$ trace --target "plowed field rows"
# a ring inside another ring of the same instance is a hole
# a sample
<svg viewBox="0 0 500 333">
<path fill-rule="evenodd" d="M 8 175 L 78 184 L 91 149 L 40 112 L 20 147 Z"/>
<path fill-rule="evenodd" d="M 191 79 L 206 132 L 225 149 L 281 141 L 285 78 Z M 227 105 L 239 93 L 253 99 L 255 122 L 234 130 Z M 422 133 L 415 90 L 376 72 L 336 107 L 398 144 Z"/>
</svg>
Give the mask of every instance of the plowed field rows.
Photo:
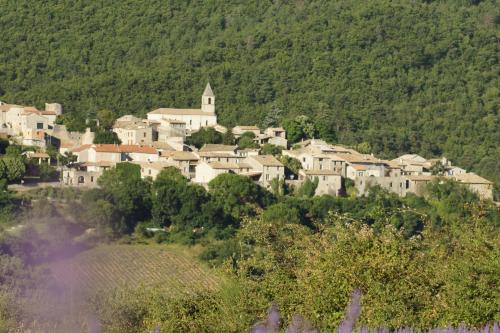
<svg viewBox="0 0 500 333">
<path fill-rule="evenodd" d="M 51 269 L 56 280 L 60 284 L 75 291 L 89 292 L 118 287 L 159 286 L 167 288 L 173 293 L 216 288 L 220 279 L 209 269 L 205 267 L 194 258 L 178 250 L 163 246 L 147 245 L 105 245 L 81 253 L 75 257 L 52 264 Z"/>
</svg>

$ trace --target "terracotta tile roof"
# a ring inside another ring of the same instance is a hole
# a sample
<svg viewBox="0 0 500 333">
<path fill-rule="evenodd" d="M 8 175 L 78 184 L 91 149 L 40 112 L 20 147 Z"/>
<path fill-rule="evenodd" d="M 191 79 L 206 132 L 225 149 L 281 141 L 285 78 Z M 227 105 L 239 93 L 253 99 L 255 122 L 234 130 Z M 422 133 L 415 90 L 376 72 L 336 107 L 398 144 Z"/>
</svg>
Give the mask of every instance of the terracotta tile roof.
<svg viewBox="0 0 500 333">
<path fill-rule="evenodd" d="M 85 144 L 87 145 L 82 145 L 74 148 L 73 147 L 72 152 L 80 152 L 84 150 L 88 149 L 93 145 L 89 144 Z"/>
<path fill-rule="evenodd" d="M 84 145 L 77 147 L 72 150 L 74 152 L 78 152 L 82 151 L 86 149 L 93 149 L 97 152 L 120 153 L 133 153 L 156 154 L 158 153 L 156 149 L 151 146 L 137 145 L 127 145 L 105 144 L 96 144 L 92 145 Z"/>
<path fill-rule="evenodd" d="M 357 171 L 365 171 L 366 169 L 367 168 L 361 165 L 351 165 L 351 167 Z"/>
<path fill-rule="evenodd" d="M 36 113 L 40 112 L 36 107 L 32 106 L 26 106 L 28 107 L 24 107 L 24 111 L 28 112 L 32 112 Z"/>
<path fill-rule="evenodd" d="M 147 113 L 150 114 L 171 115 L 200 115 L 213 116 L 216 114 L 209 112 L 205 112 L 200 109 L 187 109 L 165 108 L 160 108 Z"/>
<path fill-rule="evenodd" d="M 167 143 L 163 142 L 162 142 L 157 141 L 153 142 L 153 147 L 157 148 L 155 149 L 160 149 L 170 151 L 175 151 L 175 150 L 172 146 Z"/>
<path fill-rule="evenodd" d="M 198 151 L 203 152 L 219 152 L 217 151 L 224 152 L 234 151 L 239 147 L 236 145 L 231 145 L 213 144 L 206 144 Z"/>
<path fill-rule="evenodd" d="M 121 153 L 120 145 L 114 144 L 95 144 L 94 146 L 93 144 L 90 148 L 95 150 L 97 152 L 104 152 L 117 153 Z"/>
<path fill-rule="evenodd" d="M 131 153 L 158 154 L 157 150 L 153 146 L 139 145 L 125 145 L 105 144 L 97 144 L 92 147 L 98 152 L 102 152 Z"/>
<path fill-rule="evenodd" d="M 247 158 L 252 159 L 264 166 L 270 166 L 281 167 L 284 165 L 272 155 L 257 155 L 255 156 L 251 156 Z"/>
<path fill-rule="evenodd" d="M 63 141 L 62 143 L 61 141 L 60 148 L 71 148 L 76 146 L 77 145 L 73 142 L 67 141 Z"/>
<path fill-rule="evenodd" d="M 57 115 L 56 112 L 52 111 L 41 111 L 41 114 L 44 115 Z"/>
</svg>

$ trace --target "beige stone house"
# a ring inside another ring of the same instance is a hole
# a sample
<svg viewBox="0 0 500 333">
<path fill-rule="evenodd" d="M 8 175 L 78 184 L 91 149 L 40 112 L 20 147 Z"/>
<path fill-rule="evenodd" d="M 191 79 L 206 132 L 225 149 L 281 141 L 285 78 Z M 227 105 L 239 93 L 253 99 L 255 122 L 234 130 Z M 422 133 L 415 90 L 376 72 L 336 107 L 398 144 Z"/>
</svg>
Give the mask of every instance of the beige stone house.
<svg viewBox="0 0 500 333">
<path fill-rule="evenodd" d="M 98 187 L 97 181 L 99 177 L 103 174 L 103 171 L 89 171 L 84 168 L 64 168 L 61 173 L 62 174 L 61 181 L 62 185 L 77 187 Z"/>
<path fill-rule="evenodd" d="M 205 144 L 204 146 L 200 148 L 199 152 L 223 153 L 231 154 L 236 156 L 238 147 L 237 145 L 233 145 L 213 144 Z"/>
<path fill-rule="evenodd" d="M 396 164 L 400 167 L 402 174 L 407 175 L 420 175 L 428 173 L 428 161 L 424 158 L 416 154 L 406 154 L 390 161 L 395 164 Z"/>
<path fill-rule="evenodd" d="M 480 198 L 488 200 L 493 200 L 493 183 L 490 181 L 474 173 L 459 173 L 448 177 L 466 186 L 473 192 L 477 193 Z"/>
<path fill-rule="evenodd" d="M 293 149 L 282 151 L 283 155 L 292 157 L 298 160 L 301 164 L 304 170 L 329 170 L 345 175 L 345 172 L 347 164 L 346 160 L 344 156 L 352 155 L 352 152 L 334 147 L 321 140 L 308 140 L 307 142 L 303 142 Z"/>
<path fill-rule="evenodd" d="M 346 165 L 345 172 L 344 176 L 353 180 L 357 177 L 367 177 L 365 176 L 384 177 L 386 170 L 386 165 L 383 161 L 376 158 L 370 155 L 364 154 L 343 154 L 339 156 L 345 161 Z"/>
<path fill-rule="evenodd" d="M 238 126 L 235 126 L 232 130 L 232 132 L 235 138 L 237 138 L 241 137 L 244 133 L 249 132 L 253 133 L 256 136 L 254 137 L 258 137 L 261 134 L 260 129 L 260 128 L 256 126 L 251 126 L 242 125 Z"/>
<path fill-rule="evenodd" d="M 256 156 L 250 156 L 246 158 L 243 162 L 251 167 L 251 171 L 255 174 L 259 173 L 260 175 L 257 180 L 261 184 L 266 187 L 268 187 L 273 179 L 284 180 L 285 176 L 284 171 L 284 165 L 272 155 L 258 155 Z"/>
<path fill-rule="evenodd" d="M 195 169 L 199 162 L 199 156 L 192 152 L 178 151 L 163 151 L 161 154 L 160 161 L 164 161 L 169 163 L 170 165 L 174 166 L 179 169 L 184 176 L 189 179 L 193 179 L 195 176 L 196 169 Z"/>
<path fill-rule="evenodd" d="M 209 162 L 235 163 L 239 163 L 243 158 L 237 153 L 238 146 L 234 145 L 212 144 L 206 144 L 196 153 L 199 157 L 200 161 Z"/>
<path fill-rule="evenodd" d="M 147 119 L 153 121 L 172 120 L 184 122 L 187 130 L 190 131 L 196 131 L 203 127 L 212 127 L 217 125 L 217 117 L 215 111 L 215 96 L 211 88 L 209 83 L 208 83 L 202 96 L 201 109 L 186 109 L 164 108 L 160 108 L 150 112 L 147 115 Z"/>
<path fill-rule="evenodd" d="M 204 184 L 208 183 L 220 174 L 225 173 L 232 173 L 251 176 L 251 166 L 245 163 L 235 163 L 211 162 L 207 162 L 201 161 L 196 167 L 195 179 L 194 177 L 193 181 L 197 183 Z"/>
<path fill-rule="evenodd" d="M 326 194 L 335 196 L 339 195 L 342 188 L 342 176 L 338 173 L 334 171 L 324 169 L 326 170 L 299 170 L 299 181 L 303 182 L 307 179 L 312 180 L 316 178 L 318 179 L 318 186 L 316 190 L 315 195 L 321 195 Z"/>
<path fill-rule="evenodd" d="M 51 129 L 55 125 L 56 117 L 62 113 L 62 106 L 57 103 L 49 103 L 45 104 L 46 110 L 39 110 L 35 107 L 31 106 L 25 106 L 3 103 L 0 107 L 0 127 L 4 132 L 8 132 L 12 135 L 18 135 L 22 134 L 27 130 L 44 130 Z"/>
<path fill-rule="evenodd" d="M 178 167 L 166 161 L 158 161 L 156 162 L 134 162 L 132 163 L 138 164 L 141 168 L 141 178 L 145 178 L 150 177 L 154 180 L 163 169 L 170 167 L 174 167 L 178 168 Z"/>
<path fill-rule="evenodd" d="M 266 144 L 270 144 L 282 147 L 286 149 L 288 146 L 288 142 L 286 138 L 286 131 L 280 127 L 275 128 L 268 128 L 264 130 L 264 133 L 258 135 L 255 139 L 256 142 L 261 145 Z"/>
<path fill-rule="evenodd" d="M 360 196 L 366 195 L 371 187 L 378 186 L 402 197 L 406 196 L 409 192 L 420 196 L 424 194 L 426 185 L 437 177 L 429 175 L 402 175 L 400 176 L 394 176 L 380 177 L 366 176 L 356 177 L 355 182 L 355 188 Z"/>
<path fill-rule="evenodd" d="M 152 127 L 145 123 L 141 121 L 139 122 L 130 122 L 124 125 L 123 122 L 118 122 L 120 123 L 114 125 L 113 130 L 116 133 L 122 144 L 133 145 L 151 145 L 153 142 L 153 131 Z"/>
</svg>

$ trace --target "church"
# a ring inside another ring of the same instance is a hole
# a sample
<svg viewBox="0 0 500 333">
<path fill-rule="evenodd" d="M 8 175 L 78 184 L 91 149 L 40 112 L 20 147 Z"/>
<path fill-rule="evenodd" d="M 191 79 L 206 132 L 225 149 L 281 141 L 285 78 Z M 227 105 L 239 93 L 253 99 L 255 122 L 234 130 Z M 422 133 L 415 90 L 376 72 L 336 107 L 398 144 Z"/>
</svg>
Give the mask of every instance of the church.
<svg viewBox="0 0 500 333">
<path fill-rule="evenodd" d="M 147 119 L 151 121 L 157 121 L 159 122 L 172 120 L 173 121 L 180 121 L 185 122 L 187 130 L 191 132 L 197 131 L 203 127 L 212 127 L 217 125 L 217 117 L 215 113 L 215 97 L 209 82 L 207 85 L 203 93 L 202 98 L 201 109 L 188 109 L 166 108 L 160 108 L 150 112 L 147 115 Z"/>
</svg>

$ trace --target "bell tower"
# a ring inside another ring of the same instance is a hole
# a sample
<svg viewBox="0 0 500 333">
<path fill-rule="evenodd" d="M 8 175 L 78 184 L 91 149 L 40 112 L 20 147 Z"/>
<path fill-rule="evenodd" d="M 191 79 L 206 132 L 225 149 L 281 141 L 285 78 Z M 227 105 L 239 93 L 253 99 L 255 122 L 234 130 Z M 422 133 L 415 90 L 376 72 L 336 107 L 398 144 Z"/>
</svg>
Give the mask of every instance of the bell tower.
<svg viewBox="0 0 500 333">
<path fill-rule="evenodd" d="M 211 88 L 210 83 L 207 83 L 207 85 L 203 93 L 202 97 L 202 101 L 201 110 L 204 112 L 211 113 L 215 113 L 215 96 Z"/>
</svg>

